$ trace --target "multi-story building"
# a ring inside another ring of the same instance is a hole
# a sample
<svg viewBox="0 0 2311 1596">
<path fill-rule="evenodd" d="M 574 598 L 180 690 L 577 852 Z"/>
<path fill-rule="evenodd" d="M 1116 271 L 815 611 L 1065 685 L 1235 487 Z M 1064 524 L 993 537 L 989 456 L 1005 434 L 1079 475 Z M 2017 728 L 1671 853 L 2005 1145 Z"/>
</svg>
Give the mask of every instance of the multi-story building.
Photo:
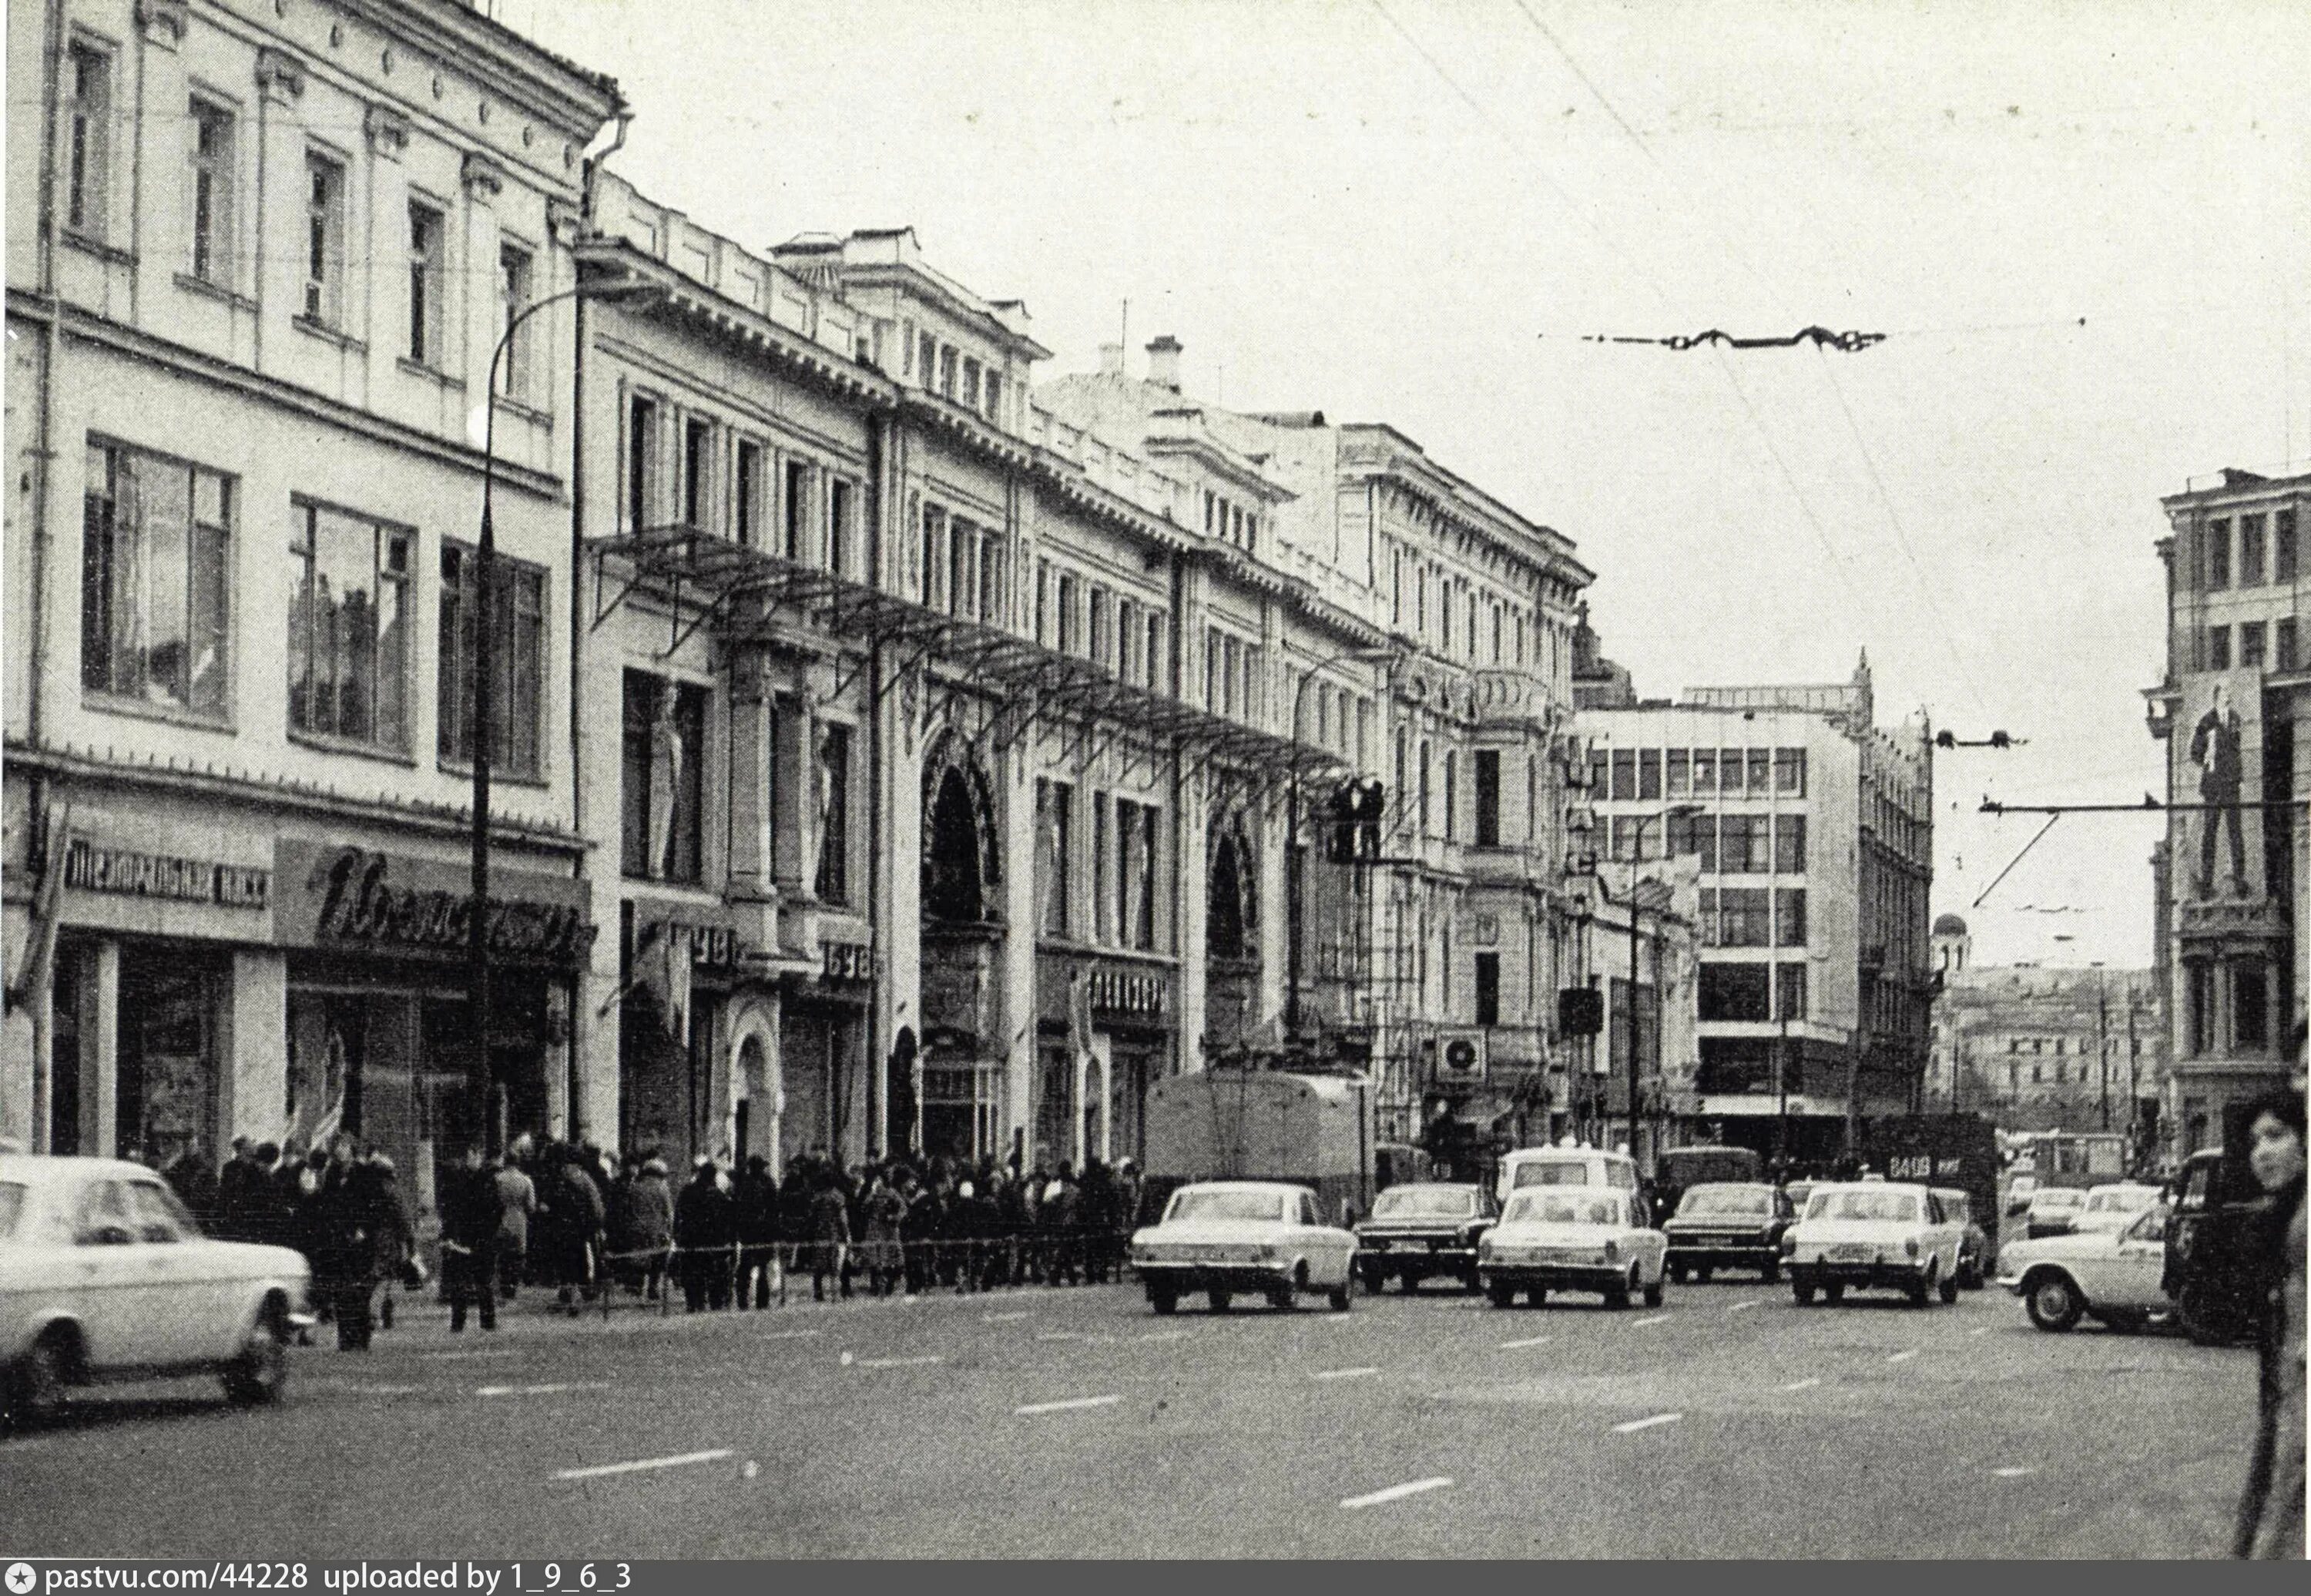
<svg viewBox="0 0 2311 1596">
<path fill-rule="evenodd" d="M 1926 1103 L 1934 1112 L 1980 1113 L 2008 1130 L 2130 1131 L 2144 1153 L 2156 1152 L 2163 1139 L 2163 1102 L 2167 1087 L 2166 1032 L 2153 971 L 2094 967 L 1977 966 L 1965 955 L 1968 934 L 1962 918 L 1946 913 L 1935 921 L 1934 940 L 1938 980 Z"/>
<path fill-rule="evenodd" d="M 1878 728 L 1866 658 L 1847 685 L 1690 689 L 1678 701 L 1636 701 L 1621 676 L 1598 660 L 1583 628 L 1579 675 L 1598 694 L 1581 712 L 1599 851 L 1627 863 L 1696 855 L 1700 870 L 1697 1069 L 1680 1100 L 1682 1129 L 1813 1162 L 1865 1145 L 1867 1121 L 1914 1110 L 1926 1072 L 1930 988 L 1927 903 L 1932 866 L 1930 750 L 1922 715 L 1890 732 Z"/>
<path fill-rule="evenodd" d="M 571 397 L 569 307 L 540 310 L 491 385 L 492 356 L 510 318 L 575 283 L 569 246 L 588 144 L 624 107 L 613 82 L 549 55 L 453 0 L 276 4 L 259 0 L 50 0 L 9 10 L 6 398 L 12 471 L 5 537 L 5 777 L 11 1016 L 0 1088 L 0 1132 L 45 1149 L 215 1159 L 231 1137 L 306 1138 L 339 1126 L 414 1164 L 419 1195 L 431 1186 L 430 1147 L 480 1123 L 463 972 L 483 415 L 495 399 L 496 536 L 509 571 L 490 627 L 503 709 L 496 726 L 495 1022 L 484 1042 L 503 1113 L 521 1127 L 565 1127 L 589 933 L 570 727 Z"/>
<path fill-rule="evenodd" d="M 2310 907 L 2305 805 L 2311 800 L 2311 669 L 2302 633 L 2311 616 L 2299 548 L 2301 521 L 2311 506 L 2311 475 L 2276 478 L 2228 469 L 2161 501 L 2171 530 L 2157 545 L 2167 574 L 2167 667 L 2161 683 L 2146 691 L 2151 735 L 2167 742 L 2169 822 L 2156 877 L 2158 969 L 2170 985 L 2172 1081 L 2167 1112 L 2181 1154 L 2220 1141 L 2225 1107 L 2282 1082 L 2300 1062 L 2300 1043 L 2289 1039 L 2306 1014 L 2302 950 L 2297 932 Z"/>
</svg>

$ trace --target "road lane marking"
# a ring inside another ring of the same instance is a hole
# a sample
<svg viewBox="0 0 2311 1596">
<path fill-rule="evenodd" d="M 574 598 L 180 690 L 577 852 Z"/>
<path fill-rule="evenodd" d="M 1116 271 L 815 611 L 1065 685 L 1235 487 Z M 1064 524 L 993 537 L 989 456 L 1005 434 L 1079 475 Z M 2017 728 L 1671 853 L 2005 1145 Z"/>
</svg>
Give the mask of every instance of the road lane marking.
<svg viewBox="0 0 2311 1596">
<path fill-rule="evenodd" d="M 2024 1477 L 2033 1474 L 2036 1471 L 2034 1466 L 2010 1466 L 1997 1469 L 1993 1471 L 1994 1478 L 2012 1478 Z"/>
<path fill-rule="evenodd" d="M 401 1396 L 419 1393 L 423 1388 L 417 1385 L 366 1383 L 330 1381 L 315 1381 L 315 1384 L 355 1394 L 375 1396 Z"/>
<path fill-rule="evenodd" d="M 1631 1328 L 1642 1328 L 1664 1322 L 1671 1316 L 1666 1313 L 1649 1316 L 1631 1321 Z"/>
<path fill-rule="evenodd" d="M 1982 1326 L 1969 1330 L 1969 1336 L 1974 1337 L 1978 1337 L 1987 1334 L 1989 1327 Z"/>
<path fill-rule="evenodd" d="M 725 1460 L 733 1455 L 731 1449 L 725 1448 L 683 1454 L 561 1470 L 553 1477 L 558 1480 L 586 1479 L 697 1464 Z"/>
<path fill-rule="evenodd" d="M 1052 1342 L 1073 1341 L 1086 1339 L 1084 1332 L 1064 1331 L 1038 1332 L 1035 1338 L 1037 1341 Z"/>
<path fill-rule="evenodd" d="M 886 1369 L 938 1365 L 944 1361 L 940 1355 L 920 1355 L 916 1356 L 853 1360 L 855 1366 L 863 1369 Z"/>
<path fill-rule="evenodd" d="M 1885 1360 L 1888 1364 L 1899 1364 L 1915 1357 L 1919 1355 L 1920 1348 L 1914 1347 L 1892 1354 Z"/>
<path fill-rule="evenodd" d="M 1653 1427 L 1681 1421 L 1683 1414 L 1676 1412 L 1653 1415 L 1644 1418 L 1626 1422 L 1612 1426 L 1612 1433 L 1626 1435 Z"/>
<path fill-rule="evenodd" d="M 987 1313 L 982 1315 L 983 1322 L 992 1324 L 1014 1321 L 1026 1319 L 1031 1316 L 1025 1310 L 997 1313 Z"/>
<path fill-rule="evenodd" d="M 1818 1377 L 1808 1377 L 1783 1386 L 1779 1389 L 1785 1392 L 1793 1392 L 1819 1386 L 1822 1382 Z"/>
<path fill-rule="evenodd" d="M 519 1385 L 494 1385 L 477 1388 L 475 1394 L 485 1399 L 512 1395 L 544 1395 L 579 1391 L 608 1390 L 610 1386 L 608 1382 L 580 1382 Z"/>
<path fill-rule="evenodd" d="M 523 1352 L 515 1348 L 498 1348 L 489 1349 L 474 1349 L 428 1353 L 420 1355 L 429 1361 L 440 1361 L 478 1359 L 501 1359 L 519 1357 Z"/>
<path fill-rule="evenodd" d="M 1751 1299 L 1734 1304 L 1726 1311 L 1730 1313 L 1741 1312 L 1756 1308 L 1761 1304 L 1759 1299 Z"/>
<path fill-rule="evenodd" d="M 821 1334 L 820 1330 L 807 1329 L 767 1333 L 757 1339 L 768 1341 L 780 1341 L 815 1338 Z"/>
<path fill-rule="evenodd" d="M 1362 1496 L 1342 1499 L 1339 1504 L 1342 1510 L 1358 1510 L 1451 1487 L 1456 1482 L 1450 1477 L 1433 1477 L 1394 1486 Z"/>
<path fill-rule="evenodd" d="M 1186 1339 L 1191 1333 L 1184 1328 L 1145 1333 L 1134 1339 L 1141 1343 L 1156 1343 L 1174 1341 Z"/>
<path fill-rule="evenodd" d="M 1021 1406 L 1014 1408 L 1015 1416 L 1029 1416 L 1113 1406 L 1121 1400 L 1120 1393 L 1054 1400 Z"/>
<path fill-rule="evenodd" d="M 1509 1340 L 1499 1344 L 1498 1349 L 1503 1350 L 1522 1349 L 1546 1344 L 1553 1339 L 1548 1334 L 1523 1339 Z"/>
<path fill-rule="evenodd" d="M 1342 1380 L 1376 1374 L 1381 1372 L 1377 1366 L 1366 1365 L 1315 1372 L 1311 1378 L 1321 1381 Z"/>
</svg>

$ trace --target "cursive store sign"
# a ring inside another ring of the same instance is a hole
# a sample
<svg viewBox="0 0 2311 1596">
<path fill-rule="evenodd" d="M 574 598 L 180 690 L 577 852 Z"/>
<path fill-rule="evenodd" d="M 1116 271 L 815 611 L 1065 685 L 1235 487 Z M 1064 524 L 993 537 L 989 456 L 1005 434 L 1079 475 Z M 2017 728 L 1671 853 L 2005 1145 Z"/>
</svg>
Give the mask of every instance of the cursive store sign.
<svg viewBox="0 0 2311 1596">
<path fill-rule="evenodd" d="M 284 842 L 277 845 L 277 874 L 283 885 L 275 916 L 276 935 L 286 945 L 440 956 L 461 956 L 469 947 L 474 904 L 462 868 L 361 848 Z M 571 879 L 507 871 L 493 877 L 484 938 L 492 955 L 516 963 L 568 964 L 583 958 L 595 931 L 587 919 L 583 884 Z"/>
</svg>

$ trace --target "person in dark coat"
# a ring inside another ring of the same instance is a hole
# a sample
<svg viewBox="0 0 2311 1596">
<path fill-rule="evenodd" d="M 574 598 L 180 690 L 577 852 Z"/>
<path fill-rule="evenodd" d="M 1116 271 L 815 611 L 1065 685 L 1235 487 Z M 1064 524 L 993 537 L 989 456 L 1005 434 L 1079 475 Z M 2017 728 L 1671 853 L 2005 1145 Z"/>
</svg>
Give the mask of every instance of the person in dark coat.
<svg viewBox="0 0 2311 1596">
<path fill-rule="evenodd" d="M 815 1300 L 824 1300 L 826 1281 L 831 1275 L 837 1278 L 842 1297 L 852 1295 L 848 1254 L 851 1234 L 849 1202 L 840 1181 L 832 1170 L 823 1170 L 809 1206 L 809 1235 L 812 1244 L 811 1263 Z"/>
<path fill-rule="evenodd" d="M 558 1304 L 572 1317 L 580 1312 L 580 1299 L 592 1291 L 596 1279 L 595 1262 L 606 1233 L 606 1210 L 602 1193 L 575 1149 L 565 1147 L 549 1150 L 551 1197 L 540 1193 L 553 1213 L 551 1252 L 546 1261 L 557 1290 Z"/>
<path fill-rule="evenodd" d="M 1047 1187 L 1039 1217 L 1039 1227 L 1047 1257 L 1048 1284 L 1074 1286 L 1081 1283 L 1078 1220 L 1081 1210 L 1080 1191 L 1068 1162 L 1062 1160 L 1056 1178 Z"/>
<path fill-rule="evenodd" d="M 937 1283 L 940 1260 L 938 1254 L 944 1215 L 940 1198 L 935 1187 L 917 1185 L 911 1173 L 905 1173 L 896 1194 L 903 1199 L 897 1228 L 903 1252 L 906 1288 L 911 1295 L 927 1291 Z"/>
<path fill-rule="evenodd" d="M 326 1260 L 340 1350 L 367 1350 L 372 1339 L 374 1298 L 378 1285 L 403 1270 L 412 1255 L 412 1238 L 406 1213 L 402 1212 L 392 1165 L 382 1159 L 353 1161 L 348 1149 L 334 1154 L 312 1205 L 312 1225 L 320 1258 Z"/>
<path fill-rule="evenodd" d="M 1095 1158 L 1087 1160 L 1079 1194 L 1078 1229 L 1086 1278 L 1090 1284 L 1106 1284 L 1110 1277 L 1119 1221 L 1116 1210 L 1115 1189 L 1105 1164 Z"/>
<path fill-rule="evenodd" d="M 737 1231 L 734 1205 L 730 1196 L 722 1190 L 713 1160 L 702 1156 L 696 1162 L 693 1176 L 675 1201 L 674 1242 L 678 1251 L 677 1269 L 682 1281 L 687 1312 L 695 1313 L 706 1307 L 726 1308 L 728 1304 Z"/>
<path fill-rule="evenodd" d="M 2257 1430 L 2232 1546 L 2234 1557 L 2292 1560 L 2305 1557 L 2306 1454 L 2305 1277 L 2306 1106 L 2300 1087 L 2272 1092 L 2255 1101 L 2248 1122 L 2250 1167 L 2267 1195 L 2260 1228 L 2261 1298 Z"/>
<path fill-rule="evenodd" d="M 781 1238 L 780 1190 L 763 1155 L 750 1156 L 734 1190 L 737 1238 L 740 1247 L 737 1304 L 740 1308 L 768 1309 L 770 1302 L 778 1245 Z"/>
<path fill-rule="evenodd" d="M 450 1306 L 449 1330 L 455 1334 L 463 1331 L 469 1306 L 478 1306 L 480 1328 L 486 1332 L 496 1329 L 497 1260 L 503 1207 L 494 1171 L 479 1146 L 469 1147 L 460 1165 L 443 1183 L 439 1200 L 441 1232 L 441 1273 Z"/>
</svg>

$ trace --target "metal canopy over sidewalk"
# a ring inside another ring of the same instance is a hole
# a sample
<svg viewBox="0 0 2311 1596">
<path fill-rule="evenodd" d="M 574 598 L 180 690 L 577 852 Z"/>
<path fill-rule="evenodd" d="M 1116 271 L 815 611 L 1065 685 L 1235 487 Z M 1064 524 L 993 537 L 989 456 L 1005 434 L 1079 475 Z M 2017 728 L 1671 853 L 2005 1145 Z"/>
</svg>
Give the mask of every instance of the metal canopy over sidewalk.
<svg viewBox="0 0 2311 1596">
<path fill-rule="evenodd" d="M 973 743 L 1007 750 L 1032 729 L 1066 731 L 1086 763 L 1121 741 L 1157 760 L 1176 744 L 1187 775 L 1216 764 L 1268 791 L 1295 775 L 1305 781 L 1353 773 L 1347 760 L 1329 750 L 1265 731 L 1124 681 L 1091 661 L 1066 654 L 987 623 L 931 608 L 873 586 L 682 524 L 590 541 L 596 569 L 596 629 L 638 589 L 661 593 L 672 603 L 665 658 L 705 626 L 732 644 L 772 639 L 779 624 L 807 623 L 834 640 L 868 650 L 893 650 L 899 654 L 875 696 L 926 663 L 946 667 L 955 691 L 978 691 L 1000 702 Z M 850 667 L 834 690 L 841 693 L 868 663 L 864 657 Z"/>
</svg>

